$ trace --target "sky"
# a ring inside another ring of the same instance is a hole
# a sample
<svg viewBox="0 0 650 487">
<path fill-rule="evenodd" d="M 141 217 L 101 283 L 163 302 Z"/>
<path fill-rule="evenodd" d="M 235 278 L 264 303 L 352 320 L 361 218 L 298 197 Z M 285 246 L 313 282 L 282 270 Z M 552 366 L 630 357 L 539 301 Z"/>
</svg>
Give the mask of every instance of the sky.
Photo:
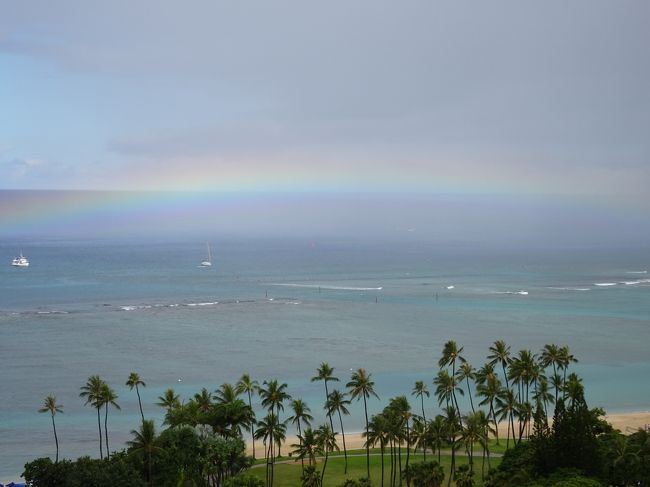
<svg viewBox="0 0 650 487">
<path fill-rule="evenodd" d="M 377 204 L 398 198 L 402 213 L 396 212 L 392 224 L 424 226 L 432 205 L 443 205 L 446 215 L 460 215 L 470 223 L 490 217 L 485 206 L 545 222 L 562 212 L 556 231 L 601 215 L 601 233 L 617 228 L 642 239 L 649 236 L 650 184 L 650 3 L 644 0 L 504 1 L 401 1 L 366 0 L 317 2 L 293 1 L 133 1 L 90 2 L 83 0 L 0 2 L 0 190 L 99 190 L 208 192 L 211 197 L 253 195 L 246 201 L 273 201 L 279 210 L 296 203 L 291 194 L 329 209 L 329 219 L 349 219 L 350 204 L 333 211 L 335 195 L 358 195 Z M 55 201 L 33 209 L 34 219 L 60 218 L 70 208 Z M 104 203 L 118 213 L 128 212 L 140 198 L 106 196 Z M 5 204 L 0 220 L 9 226 L 15 203 Z M 462 211 L 451 201 L 463 201 L 469 208 Z M 404 220 L 415 212 L 412 224 Z"/>
</svg>

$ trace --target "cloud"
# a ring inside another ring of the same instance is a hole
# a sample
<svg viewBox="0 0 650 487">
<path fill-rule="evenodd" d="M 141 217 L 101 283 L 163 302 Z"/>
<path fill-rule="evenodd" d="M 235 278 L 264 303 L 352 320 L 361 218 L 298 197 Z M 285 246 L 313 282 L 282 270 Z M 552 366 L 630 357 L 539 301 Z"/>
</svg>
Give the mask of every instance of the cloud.
<svg viewBox="0 0 650 487">
<path fill-rule="evenodd" d="M 60 123 L 61 111 L 75 113 L 76 104 L 93 107 L 78 118 L 95 145 L 80 156 L 74 127 L 39 151 L 72 169 L 67 175 L 59 171 L 58 184 L 82 186 L 95 173 L 95 181 L 119 185 L 119 171 L 131 165 L 171 175 L 186 168 L 205 173 L 208 166 L 236 171 L 239 178 L 291 179 L 301 173 L 305 182 L 339 176 L 340 183 L 382 189 L 392 181 L 416 189 L 452 186 L 471 191 L 489 186 L 513 190 L 626 195 L 648 201 L 639 181 L 649 180 L 650 127 L 650 58 L 644 53 L 650 39 L 646 23 L 650 9 L 648 2 L 589 1 L 532 3 L 506 1 L 476 5 L 453 1 L 336 1 L 317 4 L 299 1 L 255 2 L 196 1 L 190 6 L 169 0 L 92 3 L 68 0 L 63 2 L 11 3 L 0 19 L 0 52 L 53 66 L 49 74 L 64 87 L 51 96 L 69 100 L 71 105 L 43 114 L 53 127 Z M 36 77 L 19 65 L 16 71 L 31 81 L 39 94 L 52 88 L 51 78 L 39 88 Z M 28 154 L 33 135 L 18 150 Z M 48 111 L 47 98 L 39 104 Z"/>
</svg>

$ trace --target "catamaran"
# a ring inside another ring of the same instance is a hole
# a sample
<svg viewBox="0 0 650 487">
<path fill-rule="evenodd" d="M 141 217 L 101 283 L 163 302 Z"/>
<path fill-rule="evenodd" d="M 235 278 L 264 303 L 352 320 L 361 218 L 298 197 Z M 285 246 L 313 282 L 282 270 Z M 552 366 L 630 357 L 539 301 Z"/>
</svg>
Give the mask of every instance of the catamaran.
<svg viewBox="0 0 650 487">
<path fill-rule="evenodd" d="M 20 257 L 16 258 L 13 258 L 11 265 L 13 266 L 20 267 L 27 267 L 29 266 L 29 262 L 27 258 L 23 256 L 22 252 L 21 250 Z"/>
<path fill-rule="evenodd" d="M 206 242 L 207 250 L 207 259 L 201 262 L 200 266 L 203 267 L 212 267 L 211 251 L 209 243 Z"/>
</svg>

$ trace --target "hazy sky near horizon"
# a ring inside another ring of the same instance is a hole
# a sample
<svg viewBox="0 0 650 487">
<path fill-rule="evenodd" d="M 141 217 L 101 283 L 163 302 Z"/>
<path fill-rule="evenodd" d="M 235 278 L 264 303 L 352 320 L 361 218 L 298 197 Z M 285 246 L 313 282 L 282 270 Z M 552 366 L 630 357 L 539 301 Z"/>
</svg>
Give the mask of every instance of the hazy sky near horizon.
<svg viewBox="0 0 650 487">
<path fill-rule="evenodd" d="M 650 3 L 644 0 L 506 1 L 404 1 L 363 0 L 318 2 L 290 1 L 133 1 L 38 0 L 22 2 L 0 1 L 0 189 L 153 190 L 207 191 L 218 194 L 419 194 L 393 219 L 404 227 L 412 215 L 421 224 L 432 211 L 419 202 L 466 201 L 469 208 L 457 213 L 468 221 L 492 221 L 507 227 L 500 219 L 504 212 L 543 222 L 564 211 L 562 229 L 570 229 L 576 221 L 606 219 L 596 225 L 604 231 L 623 225 L 635 235 L 648 223 L 650 170 Z M 32 214 L 63 214 L 71 207 L 38 201 Z M 350 219 L 349 207 L 329 212 L 329 218 Z M 109 197 L 116 211 L 134 209 Z M 444 210 L 452 219 L 459 208 L 450 203 Z M 4 207 L 4 221 L 11 221 L 13 209 Z M 374 210 L 355 214 L 357 223 Z M 472 214 L 470 202 L 484 209 Z"/>
</svg>

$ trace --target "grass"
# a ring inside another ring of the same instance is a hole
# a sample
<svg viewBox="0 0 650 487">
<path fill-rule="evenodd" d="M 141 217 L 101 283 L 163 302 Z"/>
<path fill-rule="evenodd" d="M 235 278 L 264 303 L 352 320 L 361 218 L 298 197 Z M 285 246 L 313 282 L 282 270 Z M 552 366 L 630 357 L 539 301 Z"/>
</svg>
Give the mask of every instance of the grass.
<svg viewBox="0 0 650 487">
<path fill-rule="evenodd" d="M 344 475 L 344 459 L 342 454 L 329 457 L 325 473 L 323 487 L 339 487 L 347 477 L 355 479 L 366 476 L 366 463 L 365 450 L 353 450 L 348 453 L 348 474 Z M 276 464 L 274 472 L 274 487 L 300 487 L 301 465 L 299 461 L 286 464 Z M 381 456 L 370 456 L 370 462 L 371 476 L 374 486 L 381 487 Z M 481 486 L 481 452 L 475 453 L 474 464 L 477 486 Z M 445 471 L 445 485 L 449 474 L 451 457 L 443 455 L 440 463 Z M 385 477 L 384 486 L 389 486 L 388 478 L 390 471 L 390 458 L 386 455 L 384 459 Z M 263 480 L 265 479 L 265 467 L 257 467 L 249 471 Z M 456 456 L 457 466 L 468 463 L 468 458 L 463 456 Z M 422 461 L 423 457 L 421 453 L 417 454 L 412 453 L 410 461 Z M 495 467 L 500 462 L 501 458 L 491 458 L 491 466 Z M 402 452 L 402 468 L 405 468 L 406 454 Z M 427 454 L 427 460 L 437 459 L 437 455 Z M 320 469 L 323 465 L 322 458 L 317 464 Z M 485 472 L 488 470 L 486 461 Z"/>
</svg>

